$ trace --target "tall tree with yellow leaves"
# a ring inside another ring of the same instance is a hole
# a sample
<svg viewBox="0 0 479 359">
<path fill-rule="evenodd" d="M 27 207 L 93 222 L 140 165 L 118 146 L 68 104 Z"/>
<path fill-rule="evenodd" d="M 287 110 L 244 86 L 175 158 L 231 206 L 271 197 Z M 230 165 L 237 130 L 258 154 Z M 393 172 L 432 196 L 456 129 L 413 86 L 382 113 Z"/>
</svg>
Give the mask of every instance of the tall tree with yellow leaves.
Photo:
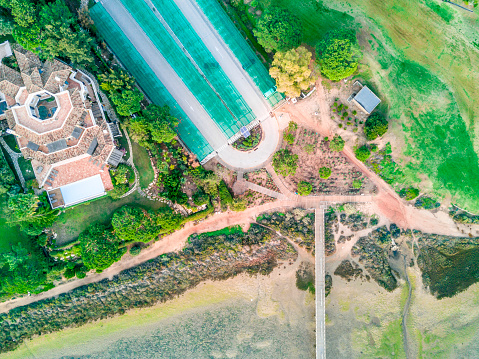
<svg viewBox="0 0 479 359">
<path fill-rule="evenodd" d="M 302 90 L 308 89 L 315 81 L 312 70 L 309 67 L 312 55 L 306 48 L 302 46 L 285 52 L 277 52 L 274 56 L 272 66 L 269 71 L 271 76 L 275 79 L 278 91 L 282 92 L 287 96 L 293 98 L 300 96 Z"/>
</svg>

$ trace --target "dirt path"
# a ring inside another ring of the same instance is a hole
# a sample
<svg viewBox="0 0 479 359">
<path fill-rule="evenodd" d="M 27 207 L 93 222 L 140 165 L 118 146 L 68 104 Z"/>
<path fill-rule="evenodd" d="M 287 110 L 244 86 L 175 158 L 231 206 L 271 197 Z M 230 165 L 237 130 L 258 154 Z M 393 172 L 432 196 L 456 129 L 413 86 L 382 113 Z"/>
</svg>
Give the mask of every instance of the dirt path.
<svg viewBox="0 0 479 359">
<path fill-rule="evenodd" d="M 408 317 L 412 294 L 412 287 L 407 271 L 407 263 L 406 256 L 403 256 L 404 262 L 404 271 L 406 280 L 408 287 L 408 297 L 404 307 L 402 318 L 402 322 L 403 340 L 404 350 L 408 359 L 411 358 L 411 359 L 416 357 L 412 351 L 412 349 L 409 344 L 409 339 L 410 341 L 407 325 L 407 317 Z"/>
</svg>

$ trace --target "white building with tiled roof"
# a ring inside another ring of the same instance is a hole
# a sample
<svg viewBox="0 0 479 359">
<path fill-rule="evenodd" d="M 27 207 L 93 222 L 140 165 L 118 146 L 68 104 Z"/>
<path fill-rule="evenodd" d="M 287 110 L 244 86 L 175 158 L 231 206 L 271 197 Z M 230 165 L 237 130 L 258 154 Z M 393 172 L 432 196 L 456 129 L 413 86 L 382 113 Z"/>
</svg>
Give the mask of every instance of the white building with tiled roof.
<svg viewBox="0 0 479 359">
<path fill-rule="evenodd" d="M 108 169 L 110 157 L 115 157 L 116 152 L 110 128 L 101 111 L 92 112 L 92 101 L 96 108 L 100 108 L 97 97 L 91 98 L 92 91 L 85 86 L 92 81 L 85 81 L 86 75 L 57 60 L 42 63 L 36 55 L 17 46 L 13 51 L 18 64 L 18 71 L 0 63 L 0 101 L 3 101 L 6 109 L 0 115 L 0 119 L 6 119 L 11 133 L 15 134 L 20 149 L 24 157 L 32 160 L 32 165 L 39 187 L 47 190 L 53 208 L 73 205 L 102 195 L 113 188 Z"/>
</svg>

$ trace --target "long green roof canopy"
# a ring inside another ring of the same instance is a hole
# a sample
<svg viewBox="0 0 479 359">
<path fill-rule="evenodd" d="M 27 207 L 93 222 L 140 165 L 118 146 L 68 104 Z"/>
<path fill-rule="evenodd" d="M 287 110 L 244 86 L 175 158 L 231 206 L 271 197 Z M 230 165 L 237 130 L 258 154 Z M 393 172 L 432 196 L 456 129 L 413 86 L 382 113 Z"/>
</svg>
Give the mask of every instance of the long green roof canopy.
<svg viewBox="0 0 479 359">
<path fill-rule="evenodd" d="M 220 145 L 238 134 L 240 128 L 257 120 L 257 116 L 218 62 L 208 47 L 173 0 L 103 0 L 92 7 L 90 13 L 99 32 L 122 63 L 133 76 L 151 101 L 159 105 L 167 104 L 171 109 L 171 113 L 180 120 L 177 131 L 184 144 L 202 161 L 208 158 Z M 211 23 L 263 96 L 266 104 L 272 107 L 284 98 L 274 90 L 274 81 L 242 36 L 215 0 L 197 0 L 195 6 L 202 10 L 204 17 Z M 116 8 L 123 6 L 122 13 L 114 19 L 108 6 L 112 6 L 114 1 Z M 137 29 L 126 28 L 119 19 L 127 18 Z M 145 57 L 146 45 L 154 59 Z M 172 86 L 179 87 L 178 91 L 170 93 Z M 206 122 L 211 122 L 209 131 Z"/>
</svg>

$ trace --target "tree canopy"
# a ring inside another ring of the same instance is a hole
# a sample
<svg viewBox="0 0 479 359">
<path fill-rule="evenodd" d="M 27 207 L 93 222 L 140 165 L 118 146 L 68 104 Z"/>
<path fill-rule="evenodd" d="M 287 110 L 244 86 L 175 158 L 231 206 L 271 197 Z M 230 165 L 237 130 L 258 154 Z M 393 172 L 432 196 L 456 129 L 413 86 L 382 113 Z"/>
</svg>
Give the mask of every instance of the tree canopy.
<svg viewBox="0 0 479 359">
<path fill-rule="evenodd" d="M 312 55 L 306 48 L 301 46 L 301 47 L 284 52 L 275 52 L 274 59 L 272 65 L 269 71 L 270 75 L 276 80 L 277 89 L 281 92 L 285 93 L 286 96 L 294 98 L 300 96 L 301 90 L 307 90 L 314 82 L 311 69 L 309 67 Z"/>
<path fill-rule="evenodd" d="M 23 194 L 22 192 L 17 194 L 10 194 L 7 203 L 7 220 L 10 225 L 20 225 L 20 228 L 26 233 L 30 235 L 39 235 L 46 228 L 51 226 L 54 222 L 59 212 L 51 209 L 46 199 L 43 201 L 37 196 L 31 193 Z"/>
<path fill-rule="evenodd" d="M 85 231 L 80 234 L 79 239 L 79 243 L 81 251 L 81 257 L 85 266 L 90 269 L 95 269 L 98 273 L 110 266 L 110 265 L 119 260 L 124 253 L 124 251 L 119 249 L 119 238 L 104 226 L 99 224 L 93 224 Z"/>
<path fill-rule="evenodd" d="M 274 7 L 264 11 L 257 23 L 256 27 L 253 31 L 258 40 L 258 43 L 265 48 L 265 50 L 269 52 L 274 51 L 287 51 L 297 47 L 301 44 L 302 38 L 302 30 L 300 21 L 294 14 L 287 10 Z"/>
<path fill-rule="evenodd" d="M 302 196 L 306 196 L 310 194 L 312 191 L 312 184 L 306 181 L 300 181 L 297 186 L 297 190 L 298 194 Z"/>
<path fill-rule="evenodd" d="M 319 172 L 319 174 L 320 178 L 324 179 L 328 179 L 331 175 L 332 172 L 330 168 L 328 167 L 321 167 L 318 172 Z"/>
<path fill-rule="evenodd" d="M 121 92 L 111 92 L 111 98 L 116 107 L 118 114 L 125 116 L 130 116 L 135 113 L 139 112 L 142 109 L 140 104 L 144 97 L 144 96 L 137 88 L 130 90 L 124 90 Z"/>
<path fill-rule="evenodd" d="M 344 148 L 345 142 L 340 135 L 335 135 L 329 144 L 329 148 L 333 151 L 339 152 L 343 150 Z"/>
<path fill-rule="evenodd" d="M 63 1 L 59 0 L 47 3 L 28 0 L 13 0 L 9 1 L 3 1 L 0 5 L 10 10 L 10 14 L 5 12 L 0 25 L 0 31 L 6 33 L 12 33 L 16 41 L 25 48 L 31 51 L 38 52 L 43 59 L 52 59 L 57 56 L 68 58 L 75 63 L 87 63 L 92 62 L 91 47 L 93 41 L 90 35 L 78 26 L 74 17 Z"/>
<path fill-rule="evenodd" d="M 367 119 L 365 123 L 364 130 L 367 140 L 371 141 L 377 138 L 383 136 L 387 132 L 388 128 L 388 122 L 386 118 L 378 112 L 374 112 L 374 113 L 370 115 Z"/>
<path fill-rule="evenodd" d="M 357 42 L 355 32 L 352 30 L 334 30 L 327 33 L 317 46 L 316 50 L 317 54 L 316 60 L 320 67 L 320 71 L 324 76 L 333 81 L 338 81 L 352 75 L 358 68 L 360 52 Z"/>
<path fill-rule="evenodd" d="M 364 146 L 356 146 L 354 149 L 355 154 L 358 159 L 363 162 L 367 161 L 371 154 L 371 152 L 368 146 L 366 145 L 362 145 Z"/>
<path fill-rule="evenodd" d="M 144 210 L 138 207 L 124 206 L 114 213 L 112 220 L 112 225 L 114 232 L 121 240 L 125 241 L 148 242 L 157 238 L 160 234 L 169 232 L 177 228 L 181 220 L 181 215 L 174 212 L 168 207 L 160 208 L 157 212 Z"/>
<path fill-rule="evenodd" d="M 158 143 L 169 143 L 176 137 L 176 133 L 174 129 L 178 124 L 178 120 L 174 117 L 170 115 L 170 110 L 168 106 L 159 106 L 151 104 L 143 111 L 143 115 L 148 124 L 151 135 L 152 140 Z"/>
<path fill-rule="evenodd" d="M 276 172 L 285 177 L 289 175 L 295 175 L 297 167 L 298 155 L 292 153 L 287 149 L 281 149 L 275 153 L 273 157 L 272 164 Z"/>
<path fill-rule="evenodd" d="M 2 152 L 1 150 L 0 153 L 0 195 L 6 193 L 15 182 L 15 177 Z"/>
</svg>

